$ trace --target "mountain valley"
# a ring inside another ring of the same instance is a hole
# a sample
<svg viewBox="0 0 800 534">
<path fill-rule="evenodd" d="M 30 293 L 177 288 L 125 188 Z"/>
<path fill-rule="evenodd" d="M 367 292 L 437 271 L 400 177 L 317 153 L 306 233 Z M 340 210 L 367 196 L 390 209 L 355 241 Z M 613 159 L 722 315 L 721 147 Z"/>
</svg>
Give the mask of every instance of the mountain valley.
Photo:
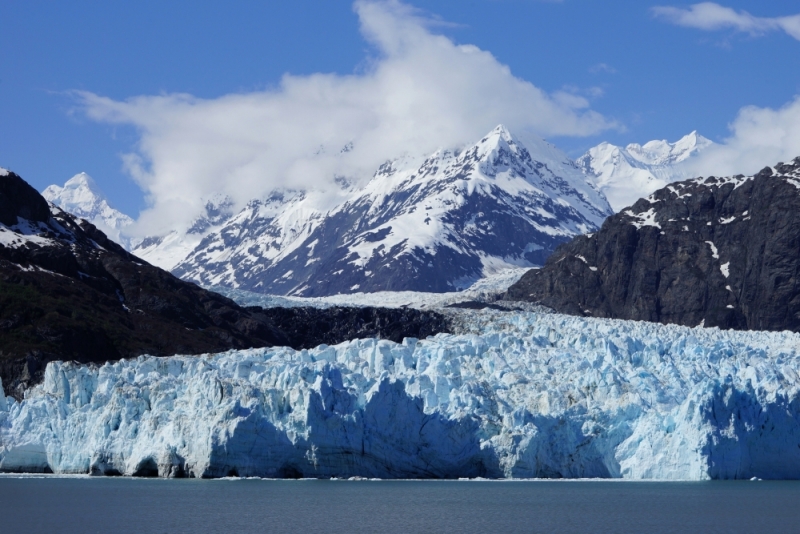
<svg viewBox="0 0 800 534">
<path fill-rule="evenodd" d="M 224 290 L 246 306 L 176 278 L 121 249 L 92 225 L 52 206 L 11 172 L 0 177 L 0 266 L 3 268 L 3 341 L 42 345 L 3 348 L 2 384 L 12 396 L 0 393 L 0 471 L 179 477 L 575 478 L 580 477 L 675 480 L 797 478 L 798 332 L 727 332 L 716 327 L 752 330 L 799 330 L 795 277 L 800 242 L 800 159 L 766 168 L 755 176 L 710 177 L 674 182 L 557 247 L 542 268 L 494 275 L 471 286 L 471 290 L 451 293 L 358 292 L 328 296 L 274 296 L 235 287 Z M 467 180 L 456 170 L 445 188 L 421 186 L 410 189 L 423 200 L 440 199 L 423 216 L 453 222 L 447 195 L 473 181 L 497 197 L 489 178 L 514 183 L 530 166 L 513 137 L 500 132 L 491 152 L 492 173 L 499 161 L 505 172 L 486 177 L 482 158 L 446 156 L 480 173 Z M 366 232 L 378 232 L 373 242 L 385 245 L 402 216 L 420 216 L 411 208 L 386 211 L 388 218 L 371 220 L 368 205 L 345 206 L 365 221 Z M 53 352 L 84 319 L 98 350 L 85 346 Z M 206 227 L 212 241 L 226 236 L 238 216 L 224 217 Z M 168 355 L 171 351 L 222 351 L 212 343 L 253 347 L 195 356 Z M 530 190 L 540 206 L 560 205 L 573 217 L 569 232 L 588 221 L 558 203 L 549 204 Z M 149 332 L 130 317 L 154 318 L 162 329 Z M 126 338 L 102 330 L 105 321 L 134 332 Z M 565 183 L 541 170 L 538 176 L 553 191 Z M 325 227 L 327 214 L 309 227 L 301 244 Z M 62 316 L 72 321 L 61 331 L 46 322 Z M 139 332 L 151 343 L 130 349 Z M 159 339 L 188 346 L 158 348 Z M 393 304 L 392 310 L 368 306 L 369 303 Z M 400 184 L 414 184 L 412 177 L 398 178 Z M 302 205 L 303 194 L 288 200 Z"/>
<path fill-rule="evenodd" d="M 714 144 L 694 131 L 677 142 L 656 141 L 619 147 L 604 142 L 573 162 L 554 146 L 535 138 L 518 139 L 501 125 L 474 146 L 456 150 L 441 150 L 425 158 L 404 157 L 386 162 L 362 188 L 342 179 L 341 201 L 333 208 L 322 208 L 320 191 L 277 189 L 264 198 L 253 199 L 238 212 L 230 198 L 221 193 L 206 200 L 203 212 L 186 230 L 173 229 L 159 236 L 133 238 L 124 234 L 133 220 L 110 207 L 104 196 L 85 174 L 76 175 L 63 187 L 51 186 L 43 193 L 50 200 L 116 236 L 137 256 L 205 287 L 227 287 L 278 295 L 315 296 L 381 291 L 414 291 L 441 292 L 461 290 L 480 278 L 511 268 L 541 266 L 558 244 L 598 228 L 604 217 L 671 182 L 690 178 L 684 164 Z"/>
</svg>

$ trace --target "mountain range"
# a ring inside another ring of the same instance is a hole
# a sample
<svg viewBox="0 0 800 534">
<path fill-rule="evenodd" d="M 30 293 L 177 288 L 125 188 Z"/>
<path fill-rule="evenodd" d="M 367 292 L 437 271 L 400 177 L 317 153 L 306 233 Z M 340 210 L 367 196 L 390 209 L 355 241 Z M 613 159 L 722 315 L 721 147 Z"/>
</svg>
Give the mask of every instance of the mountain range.
<svg viewBox="0 0 800 534">
<path fill-rule="evenodd" d="M 136 255 L 179 276 L 206 286 L 221 286 L 280 295 L 315 296 L 387 290 L 444 292 L 463 289 L 478 279 L 509 267 L 540 267 L 557 246 L 575 236 L 596 230 L 607 215 L 668 182 L 687 178 L 681 164 L 713 144 L 695 132 L 674 143 L 656 141 L 619 147 L 606 143 L 594 147 L 575 162 L 551 144 L 533 137 L 519 138 L 500 125 L 472 146 L 449 150 L 442 149 L 425 157 L 404 156 L 385 162 L 362 187 L 341 179 L 341 200 L 332 209 L 321 191 L 279 188 L 262 198 L 254 198 L 238 211 L 223 193 L 207 200 L 204 212 L 185 230 L 172 229 L 159 236 L 132 239 L 125 234 L 133 219 L 111 208 L 90 177 L 82 173 L 69 180 L 64 187 L 50 186 L 43 192 L 48 199 L 114 235 Z"/>
<path fill-rule="evenodd" d="M 246 308 L 146 263 L 118 246 L 93 225 L 49 203 L 13 172 L 0 173 L 0 471 L 176 477 L 273 477 L 492 478 L 783 479 L 800 477 L 798 334 L 790 332 L 735 332 L 694 326 L 800 331 L 797 282 L 800 229 L 800 159 L 768 167 L 752 176 L 694 178 L 666 185 L 587 230 L 604 196 L 569 160 L 545 159 L 547 145 L 520 141 L 501 127 L 468 149 L 437 154 L 419 163 L 389 162 L 364 189 L 348 189 L 348 201 L 328 210 L 310 210 L 313 191 L 288 191 L 255 201 L 236 214 L 223 196 L 191 227 L 201 246 L 192 253 L 201 274 L 228 260 L 233 281 L 247 250 L 258 264 L 259 242 L 295 247 L 261 272 L 300 252 L 322 261 L 366 259 L 365 265 L 390 244 L 392 261 L 417 261 L 425 241 L 456 250 L 462 266 L 498 241 L 515 252 L 509 233 L 526 223 L 535 239 L 581 233 L 558 246 L 541 269 L 532 269 L 507 291 L 506 298 L 528 301 L 512 309 L 503 302 L 480 310 L 470 301 L 440 313 L 410 309 Z M 246 247 L 247 230 L 295 227 L 301 235 L 269 236 Z M 193 357 L 155 355 L 249 346 L 262 347 Z M 463 220 L 493 223 L 472 235 Z M 258 209 L 262 221 L 237 218 Z M 346 263 L 364 279 L 363 265 Z M 404 240 L 391 244 L 398 227 Z"/>
</svg>

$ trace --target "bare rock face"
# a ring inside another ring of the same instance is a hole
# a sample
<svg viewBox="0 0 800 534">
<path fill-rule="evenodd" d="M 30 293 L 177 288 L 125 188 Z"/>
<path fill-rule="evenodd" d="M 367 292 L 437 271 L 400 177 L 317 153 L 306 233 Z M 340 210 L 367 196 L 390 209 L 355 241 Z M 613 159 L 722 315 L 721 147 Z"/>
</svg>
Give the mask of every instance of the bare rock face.
<svg viewBox="0 0 800 534">
<path fill-rule="evenodd" d="M 530 271 L 508 291 L 508 298 L 536 302 L 560 312 L 576 315 L 642 320 L 691 326 L 701 325 L 735 329 L 800 331 L 800 157 L 792 162 L 765 168 L 753 177 L 699 178 L 671 184 L 608 219 L 597 233 L 578 237 L 558 249 L 542 269 Z"/>
<path fill-rule="evenodd" d="M 418 310 L 412 308 L 336 307 L 324 309 L 308 307 L 296 308 L 269 308 L 265 309 L 251 308 L 261 312 L 286 335 L 290 346 L 296 349 L 309 349 L 324 344 L 332 345 L 356 339 L 367 338 L 378 338 L 400 343 L 407 337 L 422 339 L 443 332 L 450 332 L 450 326 L 445 317 L 438 312 Z"/>
<path fill-rule="evenodd" d="M 4 174 L 0 175 L 0 223 L 7 225 L 16 225 L 18 216 L 33 221 L 43 222 L 49 220 L 50 212 L 47 202 L 36 190 L 14 173 L 3 170 Z"/>
</svg>

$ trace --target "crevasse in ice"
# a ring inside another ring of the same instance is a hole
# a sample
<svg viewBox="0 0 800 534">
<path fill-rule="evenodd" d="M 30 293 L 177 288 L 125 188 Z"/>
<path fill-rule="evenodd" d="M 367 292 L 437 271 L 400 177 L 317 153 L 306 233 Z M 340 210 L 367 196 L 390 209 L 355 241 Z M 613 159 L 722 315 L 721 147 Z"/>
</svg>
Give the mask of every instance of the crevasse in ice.
<svg viewBox="0 0 800 534">
<path fill-rule="evenodd" d="M 791 333 L 737 332 L 547 314 L 480 311 L 459 315 L 460 335 L 440 335 L 424 340 L 406 339 L 403 344 L 368 339 L 298 351 L 285 348 L 256 349 L 196 357 L 146 357 L 107 364 L 97 368 L 57 362 L 47 366 L 45 380 L 21 402 L 0 397 L 0 466 L 4 470 L 168 476 L 363 477 L 619 477 L 635 479 L 800 478 L 800 438 L 798 382 L 800 335 Z"/>
</svg>

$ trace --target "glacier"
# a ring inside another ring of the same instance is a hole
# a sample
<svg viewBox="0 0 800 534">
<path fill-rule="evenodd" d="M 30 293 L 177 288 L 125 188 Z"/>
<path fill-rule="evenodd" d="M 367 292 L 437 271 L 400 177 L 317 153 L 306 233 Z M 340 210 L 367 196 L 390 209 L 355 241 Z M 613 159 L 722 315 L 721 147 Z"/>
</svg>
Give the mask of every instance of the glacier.
<svg viewBox="0 0 800 534">
<path fill-rule="evenodd" d="M 423 310 L 435 310 L 467 301 L 486 303 L 492 303 L 502 298 L 510 286 L 517 282 L 531 268 L 508 268 L 491 275 L 481 278 L 465 290 L 443 293 L 437 293 L 417 291 L 380 291 L 368 293 L 348 293 L 319 297 L 305 297 L 272 295 L 227 287 L 212 285 L 204 288 L 228 297 L 241 306 L 257 306 L 267 308 L 281 307 L 285 308 L 312 307 L 323 309 L 339 306 L 352 307 L 379 307 L 398 308 L 405 307 Z M 520 302 L 503 302 L 513 308 L 528 308 L 530 303 Z"/>
<path fill-rule="evenodd" d="M 787 332 L 741 332 L 617 320 L 582 318 L 548 313 L 451 310 L 456 333 L 398 343 L 368 338 L 299 352 L 288 348 L 253 349 L 200 356 L 142 357 L 95 366 L 64 362 L 49 363 L 43 383 L 29 390 L 22 401 L 0 395 L 0 471 L 15 471 L 175 477 L 321 477 L 440 478 L 469 477 L 513 478 L 740 479 L 800 479 L 800 396 L 798 390 L 798 334 Z"/>
</svg>

